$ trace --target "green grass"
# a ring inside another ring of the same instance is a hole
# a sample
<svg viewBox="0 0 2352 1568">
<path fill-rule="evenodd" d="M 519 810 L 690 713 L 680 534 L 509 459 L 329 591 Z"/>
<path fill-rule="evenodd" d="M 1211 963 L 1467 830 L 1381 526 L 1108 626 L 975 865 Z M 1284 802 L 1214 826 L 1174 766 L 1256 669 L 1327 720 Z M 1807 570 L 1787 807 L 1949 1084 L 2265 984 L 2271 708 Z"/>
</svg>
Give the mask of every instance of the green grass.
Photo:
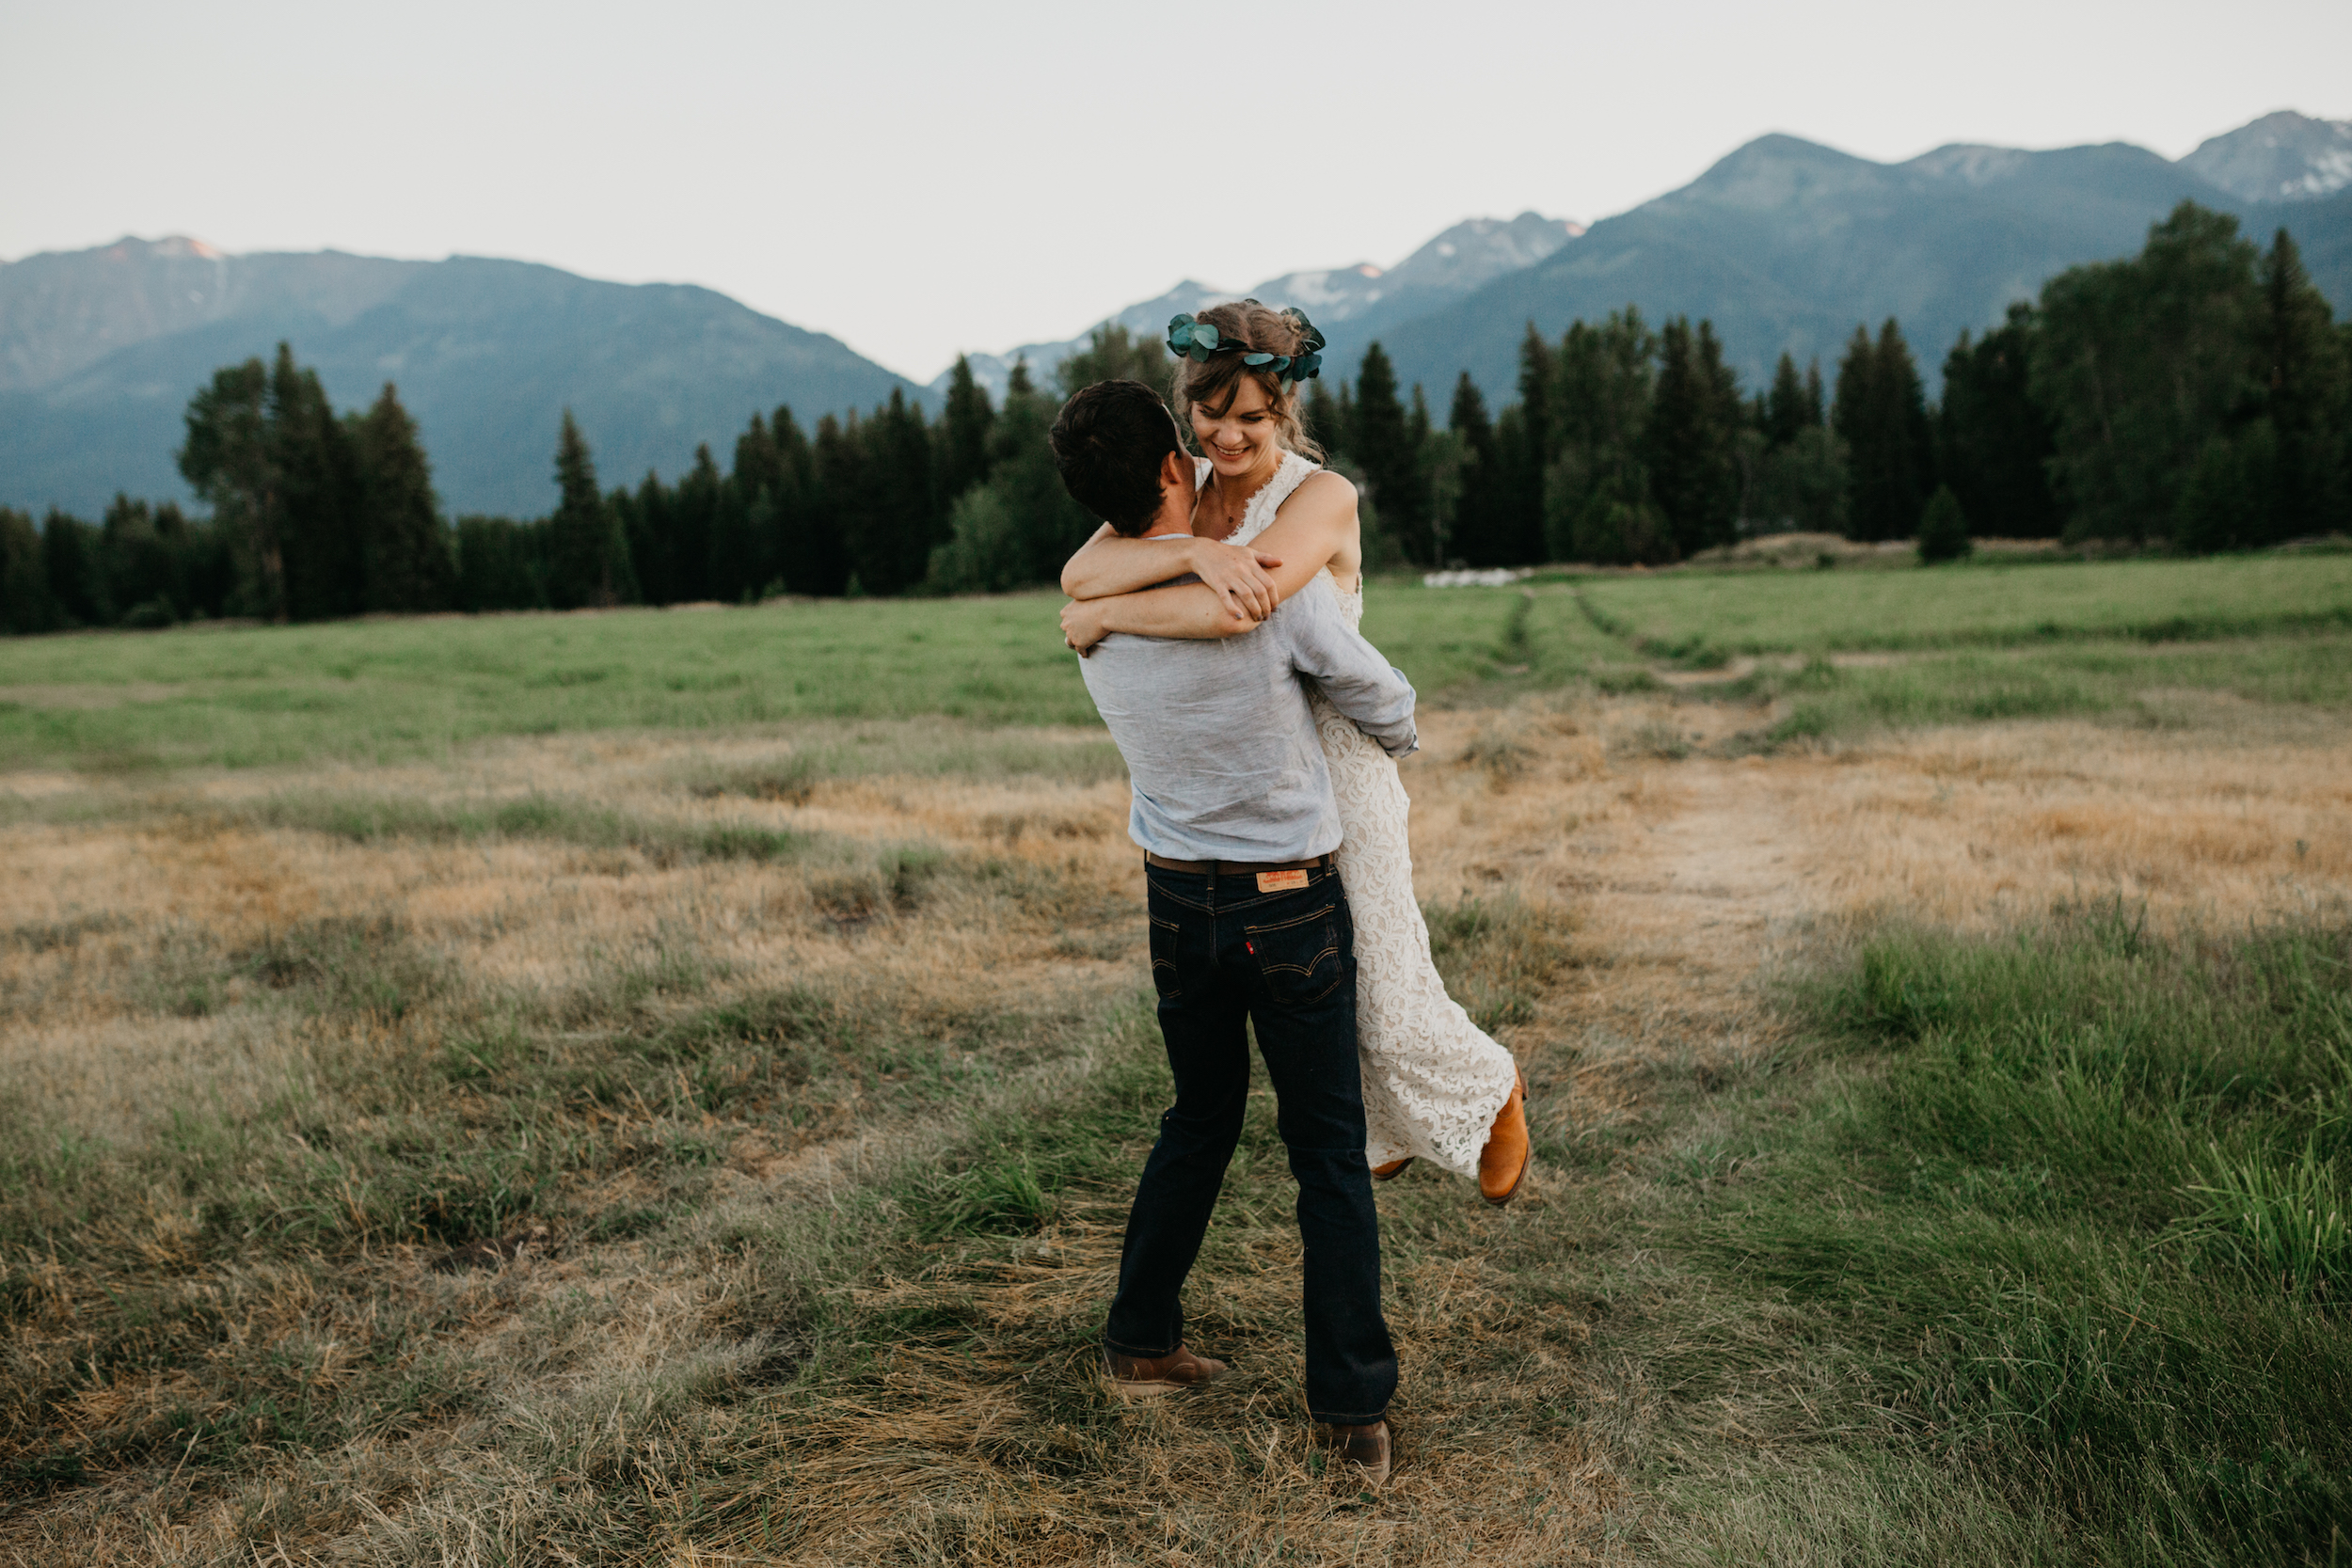
<svg viewBox="0 0 2352 1568">
<path fill-rule="evenodd" d="M 368 764 L 444 756 L 484 738 L 620 730 L 707 730 L 827 721 L 950 719 L 916 772 L 1018 770 L 992 726 L 1096 726 L 1076 660 L 1059 646 L 1052 594 L 947 600 L 793 603 L 717 611 L 492 616 L 0 641 L 0 768 L 60 766 L 129 774 L 188 765 L 237 768 L 331 759 Z M 1843 672 L 1785 720 L 1779 739 L 1888 724 L 2111 712 L 2152 686 L 2230 691 L 2259 701 L 2341 704 L 2351 688 L 2352 557 L 2315 555 L 1837 573 L 1665 573 L 1502 588 L 1430 590 L 1397 581 L 1372 584 L 1364 629 L 1431 703 L 1486 702 L 1586 681 L 1606 693 L 1653 689 L 1652 659 L 1707 671 L 1746 652 L 1946 651 L 1900 671 Z M 864 770 L 844 741 L 799 766 L 814 778 Z M 2265 638 L 2263 649 L 2199 655 L 2201 640 Z M 1756 695 L 1756 681 L 1720 695 Z"/>
<path fill-rule="evenodd" d="M 948 600 L 782 603 L 728 610 L 364 621 L 294 627 L 202 628 L 0 641 L 0 768 L 54 765 L 128 772 L 189 765 L 238 768 L 331 759 L 376 763 L 443 755 L 485 737 L 640 729 L 739 729 L 786 721 L 943 717 L 960 721 L 969 752 L 1004 749 L 979 726 L 1098 725 L 1075 657 L 1059 643 L 1057 594 L 1033 594 Z M 1426 591 L 1375 583 L 1368 622 L 1386 653 L 1432 694 L 1492 678 L 1506 666 L 1518 685 L 1556 684 L 1581 669 L 1562 629 L 1589 641 L 1562 604 L 1546 602 L 1532 619 L 1516 590 Z"/>
<path fill-rule="evenodd" d="M 311 626 L 12 640 L 0 645 L 0 687 L 37 689 L 0 694 L 0 767 L 53 762 L 125 769 L 187 764 L 243 767 L 329 757 L 370 762 L 438 755 L 482 737 L 612 730 L 737 727 L 789 719 L 945 716 L 986 723 L 1094 724 L 1074 658 L 1057 642 L 1055 602 L 1041 594 L 987 600 L 783 603 L 750 610 L 369 621 Z"/>
<path fill-rule="evenodd" d="M 2342 1327 L 2352 1274 L 2341 1220 L 2352 1168 L 2352 933 L 2312 925 L 2173 941 L 2150 938 L 2125 910 L 2109 906 L 2003 940 L 1896 931 L 1876 938 L 1808 1003 L 1822 1031 L 1851 1053 L 1816 1069 L 1793 1122 L 1777 1095 L 1704 1201 L 1671 1225 L 1711 1270 L 1815 1320 L 1853 1390 L 1831 1415 L 1889 1451 L 1938 1456 L 1994 1476 L 2014 1507 L 2064 1520 L 2083 1560 L 2123 1563 L 2336 1562 L 2352 1544 L 2352 1338 Z"/>
<path fill-rule="evenodd" d="M 2200 697 L 2220 696 L 2262 704 L 2341 708 L 2352 703 L 2352 636 L 2324 634 L 2219 645 L 2087 641 L 2012 651 L 1962 652 L 1924 656 L 1890 666 L 1837 668 L 1817 659 L 1794 671 L 1766 670 L 1721 685 L 1688 689 L 1692 697 L 1733 701 L 1782 698 L 1787 711 L 1758 732 L 1765 741 L 1848 736 L 1869 730 L 2031 719 L 2119 717 L 2163 728 L 2193 721 Z"/>
<path fill-rule="evenodd" d="M 2099 562 L 1953 565 L 1922 570 L 1858 572 L 1668 573 L 1585 579 L 1577 586 L 1602 624 L 1658 657 L 1971 647 L 2011 646 L 2062 639 L 2120 638 L 2175 641 L 2352 628 L 2352 556 L 2299 554 Z"/>
</svg>

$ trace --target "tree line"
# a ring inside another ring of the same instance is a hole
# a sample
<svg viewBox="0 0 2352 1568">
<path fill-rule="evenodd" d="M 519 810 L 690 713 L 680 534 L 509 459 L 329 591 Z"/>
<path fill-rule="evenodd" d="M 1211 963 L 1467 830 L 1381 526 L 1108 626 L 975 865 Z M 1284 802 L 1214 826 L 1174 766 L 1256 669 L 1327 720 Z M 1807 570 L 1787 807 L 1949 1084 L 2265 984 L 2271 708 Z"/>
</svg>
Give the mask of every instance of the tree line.
<svg viewBox="0 0 2352 1568">
<path fill-rule="evenodd" d="M 1549 340 L 1529 326 L 1514 400 L 1496 412 L 1465 372 L 1439 425 L 1420 385 L 1405 394 L 1380 344 L 1368 347 L 1353 385 L 1310 382 L 1305 422 L 1337 466 L 1359 481 L 1373 559 L 1411 564 L 1666 563 L 1756 532 L 1815 530 L 1869 541 L 1917 538 L 1930 559 L 1964 552 L 1970 534 L 2113 540 L 2194 551 L 2249 548 L 2344 527 L 2352 497 L 2352 324 L 2338 326 L 2282 229 L 2265 251 L 2238 234 L 2235 219 L 2182 203 L 2134 258 L 2067 270 L 1981 338 L 1964 331 L 1945 358 L 1943 396 L 1932 406 L 1898 321 L 1855 329 L 1829 382 L 1784 353 L 1768 388 L 1745 393 L 1708 321 L 1648 323 L 1632 306 Z M 418 432 L 389 384 L 369 410 L 339 416 L 291 351 L 221 369 L 190 403 L 179 467 L 211 516 L 119 497 L 95 526 L 53 511 L 43 524 L 0 508 L 0 626 L 18 633 L 81 626 L 159 626 L 199 615 L 305 621 L 355 614 L 999 591 L 1048 582 L 1094 525 L 1062 492 L 1044 437 L 1063 397 L 1093 380 L 1124 374 L 1165 387 L 1170 364 L 1160 343 L 1109 326 L 1057 369 L 1050 391 L 1018 365 L 1000 404 L 959 360 L 936 418 L 903 397 L 803 427 L 788 405 L 751 416 L 723 470 L 706 445 L 684 474 L 603 490 L 586 439 L 566 412 L 554 452 L 556 506 L 546 518 L 442 517 Z"/>
<path fill-rule="evenodd" d="M 1546 561 L 1663 563 L 1755 533 L 1802 529 L 1874 541 L 1917 538 L 1929 557 L 1964 552 L 1969 535 L 2109 540 L 2190 551 L 2238 550 L 2346 528 L 2352 510 L 2352 324 L 2337 325 L 2282 228 L 2265 251 L 2239 235 L 2235 219 L 2185 203 L 2153 229 L 2139 256 L 2065 271 L 1981 338 L 1964 331 L 1945 358 L 1943 396 L 1932 407 L 1898 321 L 1855 330 L 1826 389 L 1818 362 L 1803 371 L 1784 353 L 1768 388 L 1744 396 L 1709 324 L 1675 319 L 1653 327 L 1631 307 L 1548 341 L 1531 326 L 1520 349 L 1517 400 L 1494 416 L 1467 373 L 1457 382 L 1444 428 L 1435 428 L 1420 387 L 1405 404 L 1386 356 L 1369 349 L 1354 388 L 1311 389 L 1311 423 L 1365 480 L 1384 531 L 1409 561 L 1508 566 Z"/>
</svg>

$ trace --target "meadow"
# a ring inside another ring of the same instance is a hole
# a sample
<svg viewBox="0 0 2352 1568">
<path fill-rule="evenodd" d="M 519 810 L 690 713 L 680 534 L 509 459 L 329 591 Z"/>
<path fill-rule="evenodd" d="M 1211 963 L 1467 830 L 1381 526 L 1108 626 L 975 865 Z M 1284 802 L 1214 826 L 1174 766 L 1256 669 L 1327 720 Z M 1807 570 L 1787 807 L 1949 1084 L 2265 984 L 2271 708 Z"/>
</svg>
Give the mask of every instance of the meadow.
<svg viewBox="0 0 2352 1568">
<path fill-rule="evenodd" d="M 1537 1140 L 1528 1196 L 1490 1212 L 1461 1181 L 1418 1168 L 1380 1191 L 1390 1312 L 1405 1361 L 1396 1481 L 1376 1497 L 1327 1475 L 1298 1404 L 1297 1245 L 1270 1099 L 1259 1097 L 1187 1304 L 1195 1333 L 1236 1375 L 1188 1401 L 1121 1406 L 1087 1371 L 1130 1190 L 1168 1086 L 1149 1003 L 1124 779 L 1041 595 L 69 636 L 0 644 L 0 1559 L 68 1562 L 2325 1563 L 2352 1551 L 2352 562 L 2286 555 L 2220 561 L 1593 575 L 1489 590 L 1375 584 L 1364 628 L 1423 692 L 1424 752 L 1407 762 L 1418 882 L 1448 983 L 1525 1066 Z"/>
</svg>

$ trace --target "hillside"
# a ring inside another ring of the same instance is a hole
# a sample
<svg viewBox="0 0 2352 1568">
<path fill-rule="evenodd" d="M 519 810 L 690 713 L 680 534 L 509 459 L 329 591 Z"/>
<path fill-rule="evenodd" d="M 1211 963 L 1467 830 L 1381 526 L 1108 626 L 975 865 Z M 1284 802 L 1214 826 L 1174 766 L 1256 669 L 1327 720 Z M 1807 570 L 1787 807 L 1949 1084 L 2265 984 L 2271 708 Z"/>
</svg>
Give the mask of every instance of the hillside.
<svg viewBox="0 0 2352 1568">
<path fill-rule="evenodd" d="M 1899 165 L 1881 165 L 1787 135 L 1766 135 L 1735 151 L 1688 186 L 1597 225 L 1572 246 L 1386 335 L 1403 379 L 1440 388 L 1468 368 L 1491 395 L 1505 395 L 1516 380 L 1516 350 L 1530 319 L 1549 336 L 1633 301 L 1653 320 L 1677 314 L 1711 318 L 1747 384 L 1756 385 L 1783 349 L 1830 367 L 1857 323 L 1897 316 L 1931 378 L 1959 330 L 1996 324 L 2010 300 L 2033 297 L 2045 278 L 2069 266 L 2136 251 L 2149 225 L 2185 198 L 2245 215 L 2249 231 L 2266 239 L 2273 224 L 2286 222 L 2312 257 L 2314 275 L 2341 310 L 2352 303 L 2352 272 L 2343 261 L 2352 206 L 2341 197 L 2287 206 L 2248 205 L 2157 154 L 2123 144 L 2035 151 L 1953 145 Z"/>
<path fill-rule="evenodd" d="M 421 427 L 443 500 L 452 512 L 544 513 L 552 502 L 549 459 L 562 409 L 574 409 L 608 483 L 686 467 L 699 441 L 723 451 L 753 410 L 788 402 L 811 422 L 821 413 L 923 391 L 826 336 L 793 327 L 702 287 L 597 282 L 543 265 L 468 257 L 423 263 L 326 253 L 232 257 L 178 238 L 36 257 L 0 267 L 0 503 L 37 509 L 53 503 L 92 516 L 117 489 L 157 498 L 185 494 L 172 462 L 187 398 L 219 366 L 290 341 L 342 407 L 366 404 L 391 379 Z"/>
</svg>

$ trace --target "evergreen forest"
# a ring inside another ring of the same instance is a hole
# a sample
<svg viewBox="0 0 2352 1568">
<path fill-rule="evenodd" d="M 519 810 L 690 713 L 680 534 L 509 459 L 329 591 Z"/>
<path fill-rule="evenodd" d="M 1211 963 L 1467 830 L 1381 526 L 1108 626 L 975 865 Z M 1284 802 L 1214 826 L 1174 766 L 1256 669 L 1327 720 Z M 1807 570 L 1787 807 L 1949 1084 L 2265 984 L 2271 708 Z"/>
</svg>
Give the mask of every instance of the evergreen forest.
<svg viewBox="0 0 2352 1568">
<path fill-rule="evenodd" d="M 1308 429 L 1363 494 L 1369 559 L 1385 566 L 1664 565 L 1760 532 L 1827 531 L 1864 541 L 1915 540 L 1928 562 L 1967 554 L 1972 537 L 2052 537 L 2188 553 L 2244 550 L 2346 529 L 2352 507 L 2352 324 L 2336 324 L 2282 229 L 2265 248 L 2239 233 L 2236 219 L 2183 202 L 2132 258 L 2066 270 L 1980 337 L 1964 331 L 1947 354 L 1936 404 L 1898 320 L 1859 327 L 1829 372 L 1782 356 L 1767 387 L 1742 388 L 1709 322 L 1649 321 L 1632 305 L 1549 340 L 1529 325 L 1513 401 L 1495 410 L 1466 372 L 1452 389 L 1403 388 L 1379 343 L 1369 345 L 1353 384 L 1309 383 Z M 936 416 L 902 398 L 803 422 L 789 406 L 752 412 L 723 467 L 706 445 L 684 473 L 603 488 L 587 437 L 566 415 L 556 436 L 553 510 L 539 519 L 442 515 L 419 433 L 390 384 L 366 411 L 341 414 L 290 349 L 219 370 L 190 402 L 178 466 L 209 516 L 119 496 L 99 521 L 0 510 L 0 629 L 18 633 L 228 617 L 305 622 L 362 614 L 993 592 L 1046 584 L 1096 525 L 1064 495 L 1044 439 L 1063 397 L 1098 378 L 1129 375 L 1165 388 L 1169 363 L 1160 344 L 1110 326 L 1040 388 L 1021 367 L 999 404 L 960 361 Z"/>
</svg>

